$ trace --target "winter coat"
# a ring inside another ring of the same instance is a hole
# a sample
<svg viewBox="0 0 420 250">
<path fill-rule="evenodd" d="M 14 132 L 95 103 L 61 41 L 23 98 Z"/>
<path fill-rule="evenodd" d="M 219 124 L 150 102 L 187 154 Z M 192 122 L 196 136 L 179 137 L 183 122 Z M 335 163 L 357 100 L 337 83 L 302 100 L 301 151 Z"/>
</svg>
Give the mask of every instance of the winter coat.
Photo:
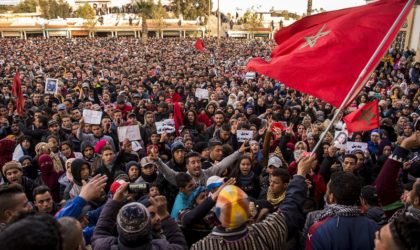
<svg viewBox="0 0 420 250">
<path fill-rule="evenodd" d="M 126 246 L 113 234 L 114 232 L 118 212 L 122 204 L 114 200 L 110 200 L 105 204 L 96 226 L 92 240 L 93 249 L 104 250 L 109 249 L 113 250 L 138 249 L 165 250 L 180 250 L 187 249 L 187 244 L 183 235 L 178 226 L 172 218 L 168 217 L 161 221 L 161 225 L 166 238 L 167 239 L 155 239 L 145 242 L 141 245 L 133 247 Z"/>
<path fill-rule="evenodd" d="M 231 231 L 225 231 L 223 228 L 217 227 L 213 229 L 212 233 L 196 243 L 190 248 L 193 250 L 205 250 L 209 249 L 216 250 L 252 250 L 256 249 L 273 250 L 282 249 L 285 245 L 288 235 L 295 233 L 297 229 L 303 226 L 304 217 L 302 212 L 302 208 L 304 203 L 307 190 L 303 176 L 295 176 L 290 183 L 286 192 L 286 197 L 279 210 L 267 216 L 267 218 L 259 223 L 255 223 L 249 226 L 243 226 Z"/>
<path fill-rule="evenodd" d="M 363 215 L 361 216 L 350 216 L 346 217 L 342 216 L 336 216 L 328 217 L 314 224 L 309 228 L 307 236 L 306 249 L 333 249 L 337 250 L 348 249 L 374 249 L 374 243 L 375 233 L 378 229 L 378 225 L 372 220 Z"/>
<path fill-rule="evenodd" d="M 220 162 L 207 169 L 202 170 L 199 177 L 192 176 L 195 183 L 202 186 L 206 186 L 207 179 L 214 175 L 218 175 L 219 176 L 240 157 L 241 153 L 237 151 L 225 158 Z M 164 163 L 160 159 L 157 163 L 159 172 L 161 172 L 164 176 L 172 185 L 176 185 L 175 177 L 179 173 L 170 168 Z"/>
<path fill-rule="evenodd" d="M 399 184 L 397 180 L 398 176 L 403 165 L 403 162 L 407 157 L 410 151 L 401 147 L 396 147 L 390 157 L 386 161 L 383 166 L 375 182 L 376 190 L 377 188 L 378 197 L 388 218 L 390 218 L 394 212 L 395 212 L 404 205 L 400 200 L 401 193 Z"/>
</svg>

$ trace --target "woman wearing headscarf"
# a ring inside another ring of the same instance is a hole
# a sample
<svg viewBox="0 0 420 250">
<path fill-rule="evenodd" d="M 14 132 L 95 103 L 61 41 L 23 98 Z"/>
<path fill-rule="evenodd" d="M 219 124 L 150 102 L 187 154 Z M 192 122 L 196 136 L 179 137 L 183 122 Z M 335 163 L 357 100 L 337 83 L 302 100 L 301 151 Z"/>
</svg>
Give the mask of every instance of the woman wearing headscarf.
<svg viewBox="0 0 420 250">
<path fill-rule="evenodd" d="M 55 202 L 59 202 L 60 200 L 60 189 L 59 185 L 58 180 L 60 176 L 63 172 L 58 172 L 56 171 L 54 166 L 53 159 L 47 154 L 44 154 L 40 155 L 37 161 L 41 173 L 41 177 L 44 184 L 48 186 L 51 190 L 51 194 Z"/>
<path fill-rule="evenodd" d="M 13 159 L 14 161 L 18 161 L 22 156 L 33 156 L 35 155 L 33 150 L 30 138 L 27 136 L 22 136 L 17 140 L 18 144 L 15 148 L 15 149 L 13 153 Z"/>
<path fill-rule="evenodd" d="M 34 163 L 33 165 L 33 160 L 31 156 L 27 155 L 26 155 L 19 158 L 19 162 L 22 164 L 23 170 L 23 175 L 32 180 L 37 185 L 42 185 L 42 180 L 39 174 L 39 173 L 38 169 Z"/>
</svg>

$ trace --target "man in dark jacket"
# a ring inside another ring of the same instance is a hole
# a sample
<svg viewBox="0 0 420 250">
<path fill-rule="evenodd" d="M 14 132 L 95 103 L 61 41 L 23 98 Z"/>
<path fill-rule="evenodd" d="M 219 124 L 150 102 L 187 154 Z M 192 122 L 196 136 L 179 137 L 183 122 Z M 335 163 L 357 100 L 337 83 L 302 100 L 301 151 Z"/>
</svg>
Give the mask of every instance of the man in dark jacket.
<svg viewBox="0 0 420 250">
<path fill-rule="evenodd" d="M 381 227 L 387 224 L 387 219 L 385 214 L 382 208 L 380 207 L 379 202 L 378 195 L 375 187 L 370 185 L 367 185 L 362 188 L 360 197 L 360 201 L 363 208 L 367 217 L 377 222 L 378 226 Z"/>
<path fill-rule="evenodd" d="M 112 199 L 107 202 L 103 209 L 96 226 L 92 240 L 93 249 L 117 249 L 121 250 L 126 249 L 161 249 L 176 250 L 187 249 L 187 245 L 184 237 L 176 222 L 170 217 L 167 208 L 166 198 L 163 196 L 158 196 L 149 200 L 156 206 L 157 215 L 161 218 L 161 223 L 166 239 L 152 239 L 151 235 L 151 217 L 146 207 L 140 203 L 136 202 L 129 203 L 121 207 L 128 196 L 128 183 L 123 183 L 117 190 Z M 118 233 L 118 237 L 114 235 L 114 229 L 116 226 Z"/>
<path fill-rule="evenodd" d="M 101 175 L 105 175 L 108 177 L 107 182 L 107 184 L 105 188 L 105 192 L 108 192 L 112 183 L 113 183 L 117 173 L 120 171 L 124 172 L 124 166 L 122 161 L 121 163 L 122 156 L 125 152 L 126 142 L 123 146 L 122 150 L 116 154 L 115 154 L 113 149 L 111 146 L 107 145 L 102 148 L 101 152 L 102 164 L 94 171 L 94 175 L 101 174 Z"/>
<path fill-rule="evenodd" d="M 20 162 L 14 161 L 10 161 L 5 164 L 2 169 L 2 173 L 6 183 L 11 184 L 15 183 L 21 185 L 29 201 L 33 201 L 33 191 L 34 189 L 37 185 L 30 179 L 24 176 L 23 175 L 23 168 Z"/>
<path fill-rule="evenodd" d="M 174 142 L 171 147 L 172 159 L 165 164 L 175 171 L 180 172 L 186 172 L 187 170 L 186 166 L 185 159 L 186 152 L 184 144 L 181 142 Z M 172 184 L 166 180 L 163 174 L 159 174 L 156 182 L 161 192 L 167 199 L 169 205 L 168 209 L 171 211 L 173 205 L 176 197 L 179 191 L 177 186 Z"/>
<path fill-rule="evenodd" d="M 351 173 L 341 172 L 337 172 L 331 176 L 331 179 L 327 187 L 327 201 L 330 205 L 320 213 L 315 220 L 315 222 L 308 230 L 306 241 L 306 248 L 313 249 L 373 249 L 375 233 L 378 228 L 377 224 L 362 214 L 357 206 L 355 206 L 360 194 L 360 179 Z"/>
</svg>

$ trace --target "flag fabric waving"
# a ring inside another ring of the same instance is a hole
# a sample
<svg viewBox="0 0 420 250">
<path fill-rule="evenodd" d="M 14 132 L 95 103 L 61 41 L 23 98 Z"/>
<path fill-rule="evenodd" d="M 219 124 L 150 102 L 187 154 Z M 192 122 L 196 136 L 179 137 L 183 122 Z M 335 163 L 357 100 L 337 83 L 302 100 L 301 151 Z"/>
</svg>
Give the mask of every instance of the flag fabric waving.
<svg viewBox="0 0 420 250">
<path fill-rule="evenodd" d="M 17 71 L 13 79 L 12 93 L 15 98 L 16 96 L 16 106 L 17 112 L 21 117 L 24 113 L 24 101 L 21 84 L 19 71 L 18 73 Z"/>
<path fill-rule="evenodd" d="M 409 11 L 414 4 L 414 0 L 382 0 L 367 5 L 328 12 L 306 17 L 285 28 L 283 28 L 275 34 L 275 40 L 278 45 L 271 53 L 271 61 L 268 62 L 261 58 L 254 58 L 247 65 L 247 71 L 254 71 L 280 81 L 289 87 L 314 96 L 331 104 L 336 107 L 340 106 L 364 68 L 389 31 L 392 31 L 389 37 L 385 42 L 377 55 L 362 76 L 362 80 L 354 91 L 348 104 L 360 91 L 363 87 L 366 79 L 382 57 L 386 52 L 404 22 Z M 393 23 L 398 19 L 399 21 L 394 28 Z"/>
<path fill-rule="evenodd" d="M 374 129 L 379 127 L 379 115 L 378 100 L 376 99 L 351 113 L 344 117 L 343 119 L 346 124 L 346 127 L 349 132 L 353 132 L 366 131 Z"/>
<path fill-rule="evenodd" d="M 194 46 L 195 46 L 196 49 L 202 52 L 204 52 L 205 47 L 204 43 L 202 39 L 197 39 Z"/>
</svg>

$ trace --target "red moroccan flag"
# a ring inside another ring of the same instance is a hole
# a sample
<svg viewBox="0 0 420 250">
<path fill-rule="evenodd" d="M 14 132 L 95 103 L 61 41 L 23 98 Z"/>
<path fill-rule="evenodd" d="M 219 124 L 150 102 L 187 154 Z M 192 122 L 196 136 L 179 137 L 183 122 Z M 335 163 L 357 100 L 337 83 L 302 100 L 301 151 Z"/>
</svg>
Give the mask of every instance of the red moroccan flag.
<svg viewBox="0 0 420 250">
<path fill-rule="evenodd" d="M 271 61 L 267 62 L 261 58 L 254 58 L 247 65 L 247 71 L 255 71 L 280 81 L 289 87 L 314 96 L 331 104 L 336 107 L 340 106 L 349 92 L 359 75 L 362 75 L 362 79 L 353 92 L 350 101 L 358 94 L 363 87 L 366 79 L 385 53 L 400 29 L 414 3 L 414 0 L 384 0 L 361 6 L 323 13 L 306 17 L 285 28 L 283 28 L 275 34 L 275 40 L 278 45 L 272 52 Z M 363 74 L 360 74 L 372 56 L 374 60 Z M 377 56 L 373 57 L 377 48 L 381 48 Z M 389 30 L 390 36 L 384 39 Z M 379 46 L 383 40 L 383 46 Z"/>
<path fill-rule="evenodd" d="M 12 93 L 13 95 L 16 99 L 16 105 L 18 114 L 21 116 L 24 114 L 24 101 L 21 84 L 19 71 L 18 73 L 17 71 L 16 73 L 13 80 Z"/>
<path fill-rule="evenodd" d="M 204 43 L 202 39 L 197 39 L 194 46 L 195 46 L 196 49 L 202 52 L 204 52 L 205 47 Z"/>
<path fill-rule="evenodd" d="M 379 115 L 378 100 L 374 100 L 344 117 L 343 119 L 346 124 L 346 127 L 349 132 L 353 132 L 366 131 L 374 129 L 379 127 Z"/>
<path fill-rule="evenodd" d="M 179 103 L 178 102 L 174 102 L 173 104 L 173 108 L 174 116 L 173 116 L 175 124 L 175 130 L 177 137 L 180 133 L 179 132 L 180 125 L 181 127 L 184 123 L 183 120 L 182 109 Z"/>
</svg>

